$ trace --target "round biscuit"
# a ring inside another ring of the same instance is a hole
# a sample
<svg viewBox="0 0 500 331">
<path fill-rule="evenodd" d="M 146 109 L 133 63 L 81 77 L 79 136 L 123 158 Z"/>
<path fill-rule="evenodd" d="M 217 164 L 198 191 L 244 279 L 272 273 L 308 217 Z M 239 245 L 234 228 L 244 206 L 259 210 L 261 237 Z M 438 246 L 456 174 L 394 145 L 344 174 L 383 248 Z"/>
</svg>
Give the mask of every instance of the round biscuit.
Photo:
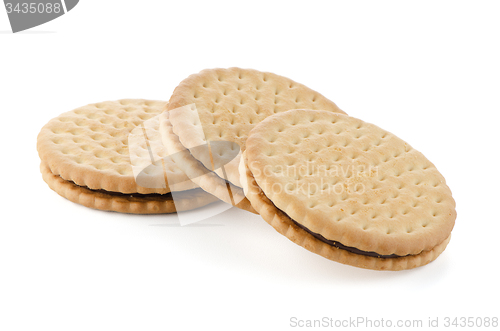
<svg viewBox="0 0 500 331">
<path fill-rule="evenodd" d="M 257 184 L 272 202 L 292 219 L 313 232 L 321 235 L 325 238 L 364 251 L 387 255 L 393 254 L 403 256 L 432 250 L 450 236 L 456 217 L 455 202 L 443 176 L 427 158 L 398 137 L 376 126 L 346 115 L 314 110 L 291 110 L 268 118 L 255 127 L 248 136 L 246 153 L 249 167 Z"/>
</svg>

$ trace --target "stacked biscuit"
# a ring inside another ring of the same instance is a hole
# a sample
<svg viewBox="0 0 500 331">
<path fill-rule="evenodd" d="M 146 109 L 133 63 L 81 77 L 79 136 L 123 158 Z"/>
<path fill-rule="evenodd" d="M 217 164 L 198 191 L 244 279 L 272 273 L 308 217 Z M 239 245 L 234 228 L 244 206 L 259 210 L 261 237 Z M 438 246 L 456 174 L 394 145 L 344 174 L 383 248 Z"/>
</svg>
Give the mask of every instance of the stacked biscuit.
<svg viewBox="0 0 500 331">
<path fill-rule="evenodd" d="M 87 105 L 62 114 L 48 122 L 42 129 L 38 136 L 37 148 L 41 159 L 41 170 L 43 178 L 52 189 L 65 198 L 88 207 L 104 210 L 128 213 L 145 214 L 168 213 L 200 207 L 213 202 L 216 198 L 200 189 L 186 176 L 168 155 L 160 140 L 158 115 L 164 110 L 167 102 L 143 100 L 120 100 Z M 174 201 L 171 191 L 178 191 Z"/>
<path fill-rule="evenodd" d="M 237 68 L 205 70 L 182 81 L 174 91 L 168 103 L 140 100 L 123 100 L 86 106 L 64 114 L 48 123 L 39 135 L 38 144 L 44 178 L 55 191 L 71 200 L 93 208 L 135 213 L 165 213 L 199 207 L 218 199 L 250 212 L 257 213 L 280 233 L 309 250 L 332 260 L 359 267 L 381 270 L 402 270 L 424 265 L 435 259 L 448 244 L 456 216 L 454 201 L 444 179 L 431 162 L 404 141 L 376 126 L 348 116 L 323 95 L 287 78 L 270 73 Z"/>
</svg>

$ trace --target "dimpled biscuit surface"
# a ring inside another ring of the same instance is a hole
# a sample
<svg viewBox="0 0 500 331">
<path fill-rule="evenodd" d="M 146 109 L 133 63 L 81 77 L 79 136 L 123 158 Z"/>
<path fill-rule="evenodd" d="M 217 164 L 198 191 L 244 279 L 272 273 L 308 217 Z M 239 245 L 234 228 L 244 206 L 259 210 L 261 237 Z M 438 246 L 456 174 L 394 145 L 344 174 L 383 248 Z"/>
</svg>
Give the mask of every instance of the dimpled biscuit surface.
<svg viewBox="0 0 500 331">
<path fill-rule="evenodd" d="M 246 155 L 249 169 L 256 183 L 268 199 L 280 210 L 296 222 L 327 239 L 365 251 L 386 255 L 395 254 L 401 256 L 431 251 L 449 238 L 456 216 L 455 203 L 443 177 L 431 162 L 407 143 L 390 133 L 376 126 L 348 116 L 325 111 L 305 110 L 291 110 L 266 119 L 252 130 L 246 143 Z"/>
<path fill-rule="evenodd" d="M 124 99 L 116 101 L 109 101 L 87 105 L 65 113 L 49 121 L 42 129 L 38 136 L 37 149 L 40 157 L 53 174 L 58 175 L 63 179 L 93 190 L 104 190 L 113 192 L 146 194 L 155 193 L 163 194 L 172 191 L 165 179 L 180 183 L 175 189 L 181 191 L 197 187 L 175 164 L 170 158 L 166 158 L 167 153 L 161 142 L 158 130 L 159 123 L 157 117 L 167 106 L 167 102 L 137 99 Z M 150 154 L 158 161 L 145 170 L 142 179 L 151 185 L 141 186 L 136 184 L 131 161 L 146 162 L 151 161 Z M 134 148 L 130 148 L 128 139 L 142 138 Z"/>
<path fill-rule="evenodd" d="M 344 113 L 335 104 L 319 93 L 303 85 L 281 76 L 274 74 L 250 69 L 230 68 L 228 69 L 208 69 L 190 76 L 179 84 L 171 96 L 168 107 L 171 112 L 170 117 L 174 132 L 179 138 L 182 145 L 189 149 L 205 144 L 209 141 L 228 141 L 237 143 L 242 151 L 245 151 L 246 140 L 251 129 L 260 122 L 271 115 L 292 109 L 303 108 L 318 109 L 335 112 Z M 238 167 L 241 153 L 226 165 L 227 180 L 240 187 Z M 195 104 L 195 109 L 185 108 L 176 111 L 174 110 L 191 104 Z M 209 161 L 200 159 L 204 166 L 210 169 Z M 215 172 L 222 177 L 223 173 L 219 169 Z"/>
<path fill-rule="evenodd" d="M 394 271 L 401 270 L 410 269 L 422 266 L 436 259 L 445 249 L 450 240 L 450 236 L 437 246 L 430 250 L 414 255 L 407 255 L 402 257 L 392 258 L 382 258 L 356 254 L 343 249 L 340 249 L 315 237 L 302 228 L 286 214 L 275 206 L 265 195 L 255 181 L 255 179 L 248 168 L 248 164 L 246 156 L 246 152 L 244 152 L 240 164 L 241 180 L 247 197 L 251 201 L 252 205 L 265 221 L 271 225 L 276 231 L 298 245 L 314 253 L 333 261 L 356 267 L 375 270 L 390 270 Z"/>
</svg>

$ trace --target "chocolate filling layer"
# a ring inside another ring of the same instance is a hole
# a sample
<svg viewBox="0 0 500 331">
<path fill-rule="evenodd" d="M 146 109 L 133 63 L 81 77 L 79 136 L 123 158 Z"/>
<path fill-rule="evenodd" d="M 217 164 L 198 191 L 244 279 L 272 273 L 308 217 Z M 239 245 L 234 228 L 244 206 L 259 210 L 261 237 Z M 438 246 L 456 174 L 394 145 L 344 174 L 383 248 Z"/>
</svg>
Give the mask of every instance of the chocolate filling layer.
<svg viewBox="0 0 500 331">
<path fill-rule="evenodd" d="M 91 188 L 85 186 L 81 186 L 72 181 L 68 180 L 66 180 L 58 175 L 57 176 L 66 182 L 73 184 L 75 186 L 94 192 L 119 197 L 130 197 L 143 199 L 145 198 L 160 199 L 173 199 L 171 194 L 170 192 L 165 194 L 153 193 L 148 194 L 134 193 L 125 193 L 110 191 L 108 191 L 100 189 L 89 189 Z"/>
<path fill-rule="evenodd" d="M 337 248 L 342 249 L 355 254 L 363 255 L 372 257 L 385 258 L 392 258 L 403 257 L 395 254 L 385 255 L 379 254 L 375 252 L 364 251 L 354 247 L 346 246 L 336 241 L 329 240 L 324 237 L 320 234 L 311 231 L 302 225 L 295 221 L 289 217 L 295 225 L 304 230 L 311 235 L 317 239 L 328 244 Z"/>
<path fill-rule="evenodd" d="M 155 193 L 146 194 L 136 193 L 125 193 L 109 191 L 104 190 L 100 189 L 99 190 L 91 189 L 87 187 L 83 187 L 85 188 L 92 191 L 110 195 L 115 196 L 126 196 L 138 198 L 171 198 L 172 194 L 170 193 L 163 194 Z"/>
<path fill-rule="evenodd" d="M 339 242 L 327 239 L 320 234 L 313 232 L 304 226 L 300 224 L 294 220 L 287 214 L 280 209 L 274 205 L 279 210 L 285 215 L 296 225 L 310 234 L 317 239 L 329 245 L 333 246 L 337 248 L 342 249 L 355 254 L 363 255 L 372 257 L 383 258 L 395 258 L 402 257 L 404 256 L 393 254 L 387 255 L 383 255 L 375 252 L 365 251 L 358 249 L 354 247 L 346 246 Z M 404 255 L 405 256 L 412 255 L 410 254 Z M 272 200 L 267 199 L 270 201 Z"/>
</svg>

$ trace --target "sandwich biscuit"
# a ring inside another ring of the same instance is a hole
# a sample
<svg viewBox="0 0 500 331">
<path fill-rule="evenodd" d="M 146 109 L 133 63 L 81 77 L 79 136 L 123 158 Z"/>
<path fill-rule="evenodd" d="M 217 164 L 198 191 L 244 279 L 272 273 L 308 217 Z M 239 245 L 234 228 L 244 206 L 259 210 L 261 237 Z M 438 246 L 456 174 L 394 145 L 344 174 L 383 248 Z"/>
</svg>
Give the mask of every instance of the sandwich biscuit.
<svg viewBox="0 0 500 331">
<path fill-rule="evenodd" d="M 200 207 L 218 200 L 211 195 L 204 192 L 192 182 L 168 155 L 161 141 L 159 131 L 159 115 L 166 107 L 167 103 L 162 101 L 126 99 L 87 105 L 65 113 L 49 121 L 40 131 L 37 141 L 37 148 L 41 161 L 41 171 L 44 179 L 54 191 L 74 202 L 97 209 L 139 214 L 168 213 Z M 172 196 L 171 191 L 183 193 Z"/>
<path fill-rule="evenodd" d="M 267 118 L 255 127 L 249 134 L 244 155 L 240 163 L 241 180 L 247 196 L 255 210 L 279 232 L 294 242 L 313 252 L 335 261 L 358 267 L 380 270 L 399 270 L 412 268 L 427 264 L 438 257 L 444 250 L 450 239 L 456 216 L 455 203 L 444 178 L 430 161 L 408 144 L 394 135 L 376 126 L 342 114 L 315 110 L 291 110 Z"/>
</svg>

